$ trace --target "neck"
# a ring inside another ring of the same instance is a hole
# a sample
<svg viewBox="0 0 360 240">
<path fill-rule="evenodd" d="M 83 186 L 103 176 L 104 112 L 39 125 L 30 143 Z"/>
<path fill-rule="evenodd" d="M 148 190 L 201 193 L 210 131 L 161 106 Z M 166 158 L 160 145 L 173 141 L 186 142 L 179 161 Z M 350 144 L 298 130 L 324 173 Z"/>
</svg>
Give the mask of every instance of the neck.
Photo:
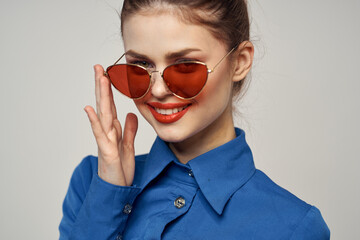
<svg viewBox="0 0 360 240">
<path fill-rule="evenodd" d="M 186 164 L 190 160 L 209 151 L 226 143 L 236 138 L 233 121 L 231 107 L 232 109 L 231 103 L 229 105 L 223 114 L 215 121 L 210 125 L 193 136 L 181 142 L 175 143 L 169 143 L 170 148 L 181 163 Z"/>
</svg>

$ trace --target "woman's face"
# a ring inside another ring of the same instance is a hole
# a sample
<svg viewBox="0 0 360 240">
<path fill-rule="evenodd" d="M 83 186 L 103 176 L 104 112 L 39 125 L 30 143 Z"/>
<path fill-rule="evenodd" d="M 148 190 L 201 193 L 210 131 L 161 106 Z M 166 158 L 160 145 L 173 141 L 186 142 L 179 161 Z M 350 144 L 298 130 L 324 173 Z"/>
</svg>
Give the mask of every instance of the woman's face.
<svg viewBox="0 0 360 240">
<path fill-rule="evenodd" d="M 178 143 L 197 136 L 216 137 L 220 136 L 224 128 L 233 128 L 231 105 L 232 97 L 232 68 L 227 58 L 218 65 L 214 72 L 209 74 L 207 83 L 201 93 L 192 100 L 183 100 L 173 95 L 168 89 L 158 72 L 152 73 L 152 87 L 145 97 L 134 101 L 138 109 L 143 116 L 152 126 L 160 138 L 167 142 Z M 164 13 L 158 14 L 154 13 L 145 15 L 135 14 L 126 19 L 123 26 L 123 35 L 125 50 L 132 53 L 126 55 L 127 62 L 141 64 L 161 72 L 169 65 L 184 60 L 195 60 L 203 62 L 211 69 L 228 53 L 225 45 L 214 37 L 207 29 L 202 26 L 184 23 L 175 15 Z"/>
</svg>

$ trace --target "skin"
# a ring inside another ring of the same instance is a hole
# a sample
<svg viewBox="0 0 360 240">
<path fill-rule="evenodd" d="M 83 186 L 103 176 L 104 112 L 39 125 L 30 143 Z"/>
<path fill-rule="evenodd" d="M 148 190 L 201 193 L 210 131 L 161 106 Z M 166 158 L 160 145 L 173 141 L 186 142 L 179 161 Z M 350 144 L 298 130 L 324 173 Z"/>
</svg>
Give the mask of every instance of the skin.
<svg viewBox="0 0 360 240">
<path fill-rule="evenodd" d="M 184 163 L 235 138 L 235 134 L 232 113 L 232 89 L 233 83 L 244 79 L 251 68 L 254 51 L 253 45 L 247 41 L 240 44 L 233 54 L 222 61 L 217 67 L 213 73 L 209 74 L 208 80 L 202 92 L 192 100 L 183 100 L 174 96 L 167 88 L 158 71 L 152 74 L 152 87 L 145 97 L 134 101 L 141 114 L 152 126 L 160 138 L 169 143 L 171 149 L 180 161 Z M 158 12 L 151 14 L 135 14 L 126 19 L 123 30 L 123 35 L 125 50 L 148 56 L 141 59 L 131 54 L 126 55 L 126 61 L 133 62 L 146 61 L 146 65 L 161 72 L 166 66 L 184 59 L 196 60 L 206 63 L 209 68 L 213 68 L 228 52 L 228 48 L 205 28 L 201 26 L 182 22 L 176 15 Z M 137 117 L 131 113 L 127 115 L 123 134 L 121 125 L 117 118 L 116 111 L 109 80 L 104 76 L 104 69 L 99 65 L 95 65 L 96 111 L 90 106 L 86 106 L 85 110 L 88 115 L 94 135 L 98 144 L 99 156 L 99 163 L 98 174 L 102 179 L 115 185 L 128 186 L 132 184 L 135 166 L 134 155 L 134 140 L 137 128 Z M 173 103 L 184 103 L 191 104 L 186 114 L 179 120 L 173 123 L 160 123 L 153 116 L 148 107 L 148 102 Z M 169 54 L 177 52 L 185 49 L 193 49 L 174 58 L 167 58 Z"/>
</svg>

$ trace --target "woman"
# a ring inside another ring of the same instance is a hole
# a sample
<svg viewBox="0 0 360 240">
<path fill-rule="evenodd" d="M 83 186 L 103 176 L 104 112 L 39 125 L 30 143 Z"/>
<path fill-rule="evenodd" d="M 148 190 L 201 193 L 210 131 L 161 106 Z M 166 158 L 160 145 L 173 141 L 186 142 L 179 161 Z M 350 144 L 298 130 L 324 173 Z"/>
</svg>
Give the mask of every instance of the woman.
<svg viewBox="0 0 360 240">
<path fill-rule="evenodd" d="M 234 126 L 232 114 L 232 100 L 241 92 L 246 77 L 252 66 L 254 48 L 249 39 L 249 23 L 246 0 L 223 1 L 219 0 L 125 0 L 121 15 L 121 27 L 125 50 L 124 58 L 128 64 L 116 64 L 104 70 L 100 65 L 95 65 L 96 99 L 96 111 L 88 105 L 85 109 L 98 145 L 98 157 L 89 156 L 84 159 L 74 172 L 63 206 L 64 215 L 60 225 L 60 239 L 329 239 L 330 233 L 318 209 L 304 202 L 275 184 L 263 173 L 255 168 L 250 149 L 245 140 L 245 133 Z M 134 157 L 134 140 L 137 129 L 137 116 L 128 113 L 123 133 L 117 117 L 110 84 L 132 99 L 143 116 L 153 127 L 158 136 L 149 154 Z"/>
</svg>

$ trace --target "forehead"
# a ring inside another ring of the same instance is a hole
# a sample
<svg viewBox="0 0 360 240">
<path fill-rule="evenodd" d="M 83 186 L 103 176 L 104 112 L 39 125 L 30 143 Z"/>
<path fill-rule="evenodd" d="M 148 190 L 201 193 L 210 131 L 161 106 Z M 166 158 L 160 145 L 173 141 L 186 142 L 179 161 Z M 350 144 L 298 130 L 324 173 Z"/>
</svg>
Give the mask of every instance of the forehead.
<svg viewBox="0 0 360 240">
<path fill-rule="evenodd" d="M 221 42 L 216 39 L 210 32 L 210 31 L 203 26 L 184 22 L 180 17 L 173 13 L 169 12 L 159 12 L 152 14 L 136 14 L 129 16 L 123 24 L 123 37 L 125 49 L 127 50 L 131 49 L 140 52 L 145 52 L 148 54 L 152 54 L 152 52 L 166 52 L 178 49 L 189 48 L 199 48 L 205 51 L 218 47 Z"/>
</svg>

